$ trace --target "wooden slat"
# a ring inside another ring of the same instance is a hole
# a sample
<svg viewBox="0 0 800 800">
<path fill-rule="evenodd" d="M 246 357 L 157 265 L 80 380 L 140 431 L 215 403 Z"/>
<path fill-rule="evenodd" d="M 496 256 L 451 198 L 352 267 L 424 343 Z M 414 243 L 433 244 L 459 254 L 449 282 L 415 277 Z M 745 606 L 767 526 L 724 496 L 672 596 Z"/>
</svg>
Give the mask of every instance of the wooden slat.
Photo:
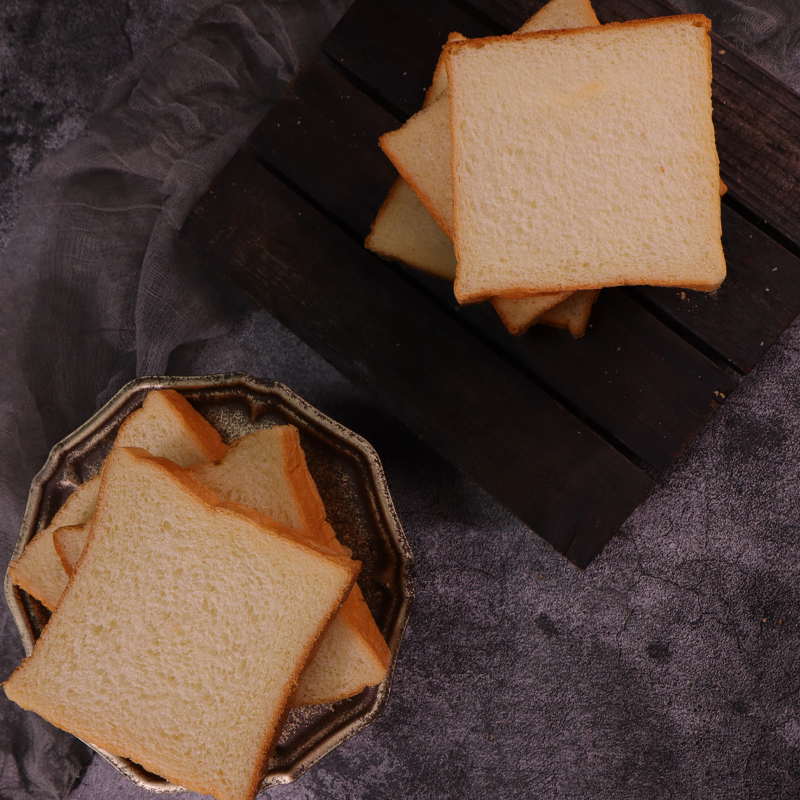
<svg viewBox="0 0 800 800">
<path fill-rule="evenodd" d="M 357 0 L 323 43 L 323 50 L 328 56 L 364 81 L 367 86 L 377 91 L 398 109 L 410 116 L 420 109 L 443 45 L 449 33 L 456 31 L 470 38 L 483 36 L 498 32 L 480 23 L 447 0 L 401 0 Z"/>
<path fill-rule="evenodd" d="M 539 327 L 520 338 L 511 337 L 488 306 L 460 309 L 454 298 L 451 286 L 439 282 L 427 283 L 442 299 L 507 353 L 635 454 L 659 471 L 667 470 L 717 407 L 720 393 L 727 395 L 737 383 L 687 343 L 620 292 L 604 292 L 589 336 L 577 342 L 564 332 Z M 289 91 L 270 111 L 249 142 L 254 151 L 362 239 L 366 236 L 377 211 L 396 175 L 377 145 L 379 135 L 394 126 L 395 120 L 327 66 L 313 59 L 306 64 Z M 327 98 L 321 111 L 319 98 Z M 362 202 L 369 196 L 371 205 Z"/>
<path fill-rule="evenodd" d="M 373 396 L 562 553 L 571 553 L 579 566 L 585 566 L 653 486 L 649 478 L 529 380 L 500 359 L 440 309 L 246 155 L 237 154 L 187 220 L 181 236 L 215 266 L 256 298 L 266 309 L 360 387 Z"/>
<path fill-rule="evenodd" d="M 722 241 L 726 257 L 728 273 L 724 284 L 715 293 L 697 292 L 651 287 L 637 287 L 635 292 L 644 297 L 686 330 L 703 341 L 740 370 L 748 373 L 800 312 L 800 260 L 723 203 L 722 212 L 723 234 Z"/>
</svg>

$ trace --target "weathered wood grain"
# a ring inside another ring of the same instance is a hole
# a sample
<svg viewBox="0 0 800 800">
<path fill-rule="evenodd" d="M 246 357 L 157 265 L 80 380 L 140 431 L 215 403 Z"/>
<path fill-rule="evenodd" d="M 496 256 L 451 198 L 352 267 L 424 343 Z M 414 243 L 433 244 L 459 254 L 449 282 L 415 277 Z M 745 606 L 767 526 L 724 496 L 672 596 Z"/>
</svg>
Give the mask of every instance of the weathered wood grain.
<svg viewBox="0 0 800 800">
<path fill-rule="evenodd" d="M 564 409 L 535 384 L 497 356 L 403 278 L 384 265 L 276 178 L 243 154 L 237 154 L 187 220 L 181 237 L 349 378 L 381 402 L 436 449 L 563 554 L 568 552 L 577 534 L 592 544 L 574 557 L 584 567 L 653 487 L 649 477 Z"/>
</svg>

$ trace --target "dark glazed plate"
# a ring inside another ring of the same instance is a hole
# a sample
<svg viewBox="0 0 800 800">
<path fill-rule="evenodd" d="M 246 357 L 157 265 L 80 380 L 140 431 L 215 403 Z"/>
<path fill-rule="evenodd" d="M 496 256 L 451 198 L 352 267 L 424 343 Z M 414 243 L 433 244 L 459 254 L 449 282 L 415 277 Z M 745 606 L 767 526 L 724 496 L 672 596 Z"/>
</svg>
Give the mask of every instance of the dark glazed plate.
<svg viewBox="0 0 800 800">
<path fill-rule="evenodd" d="M 76 487 L 98 472 L 124 418 L 141 406 L 149 390 L 168 388 L 177 390 L 218 429 L 225 443 L 255 430 L 285 423 L 297 426 L 309 468 L 315 480 L 338 538 L 363 565 L 358 583 L 393 656 L 385 682 L 335 704 L 292 710 L 260 789 L 296 780 L 331 750 L 375 720 L 382 713 L 389 696 L 394 666 L 413 603 L 412 555 L 393 505 L 379 458 L 370 445 L 360 437 L 319 412 L 280 383 L 258 380 L 242 372 L 212 376 L 140 378 L 127 385 L 85 424 L 53 448 L 46 463 L 32 483 L 22 529 L 13 554 L 16 559 L 30 539 L 45 526 Z M 5 595 L 29 656 L 49 614 L 37 601 L 15 586 L 6 572 Z M 175 792 L 183 789 L 146 771 L 137 764 L 93 748 L 140 787 L 159 792 Z"/>
</svg>

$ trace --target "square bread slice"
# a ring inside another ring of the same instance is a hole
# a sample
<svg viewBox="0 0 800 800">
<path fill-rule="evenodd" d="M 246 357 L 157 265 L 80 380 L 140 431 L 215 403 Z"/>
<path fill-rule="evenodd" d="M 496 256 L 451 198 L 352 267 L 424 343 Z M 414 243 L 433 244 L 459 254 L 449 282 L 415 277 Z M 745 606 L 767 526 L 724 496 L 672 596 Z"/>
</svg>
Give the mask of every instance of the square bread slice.
<svg viewBox="0 0 800 800">
<path fill-rule="evenodd" d="M 714 290 L 725 278 L 725 262 L 721 244 L 719 169 L 711 111 L 710 21 L 702 15 L 687 15 L 586 28 L 454 42 L 444 47 L 450 90 L 455 246 L 458 262 L 455 292 L 460 303 L 473 303 L 490 297 L 641 284 Z"/>
<path fill-rule="evenodd" d="M 115 441 L 115 446 L 141 447 L 156 456 L 168 458 L 184 468 L 202 462 L 220 460 L 227 449 L 216 430 L 176 390 L 159 390 L 148 393 L 141 408 L 131 413 L 121 426 Z M 49 610 L 53 611 L 69 579 L 54 546 L 53 533 L 60 527 L 78 525 L 88 522 L 93 514 L 100 482 L 96 476 L 77 488 L 55 515 L 49 525 L 33 537 L 17 560 L 11 563 L 9 571 L 13 582 L 38 600 Z"/>
<path fill-rule="evenodd" d="M 327 554 L 298 540 L 292 531 L 251 511 L 223 502 L 182 468 L 140 450 L 118 447 L 111 452 L 104 465 L 100 494 L 87 545 L 77 571 L 32 653 L 4 685 L 8 698 L 98 747 L 130 759 L 181 786 L 225 800 L 253 799 L 279 735 L 298 679 L 315 646 L 358 575 L 359 565 L 346 557 Z"/>
</svg>

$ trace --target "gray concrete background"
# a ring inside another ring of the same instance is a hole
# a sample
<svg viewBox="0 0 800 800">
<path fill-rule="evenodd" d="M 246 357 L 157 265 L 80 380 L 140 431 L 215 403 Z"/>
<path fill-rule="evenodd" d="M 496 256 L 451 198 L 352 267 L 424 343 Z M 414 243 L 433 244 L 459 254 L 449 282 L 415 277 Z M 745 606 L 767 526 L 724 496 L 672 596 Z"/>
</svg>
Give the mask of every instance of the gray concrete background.
<svg viewBox="0 0 800 800">
<path fill-rule="evenodd" d="M 390 703 L 381 720 L 336 750 L 296 784 L 271 791 L 278 798 L 403 798 L 518 797 L 569 798 L 795 798 L 800 796 L 800 719 L 798 705 L 800 498 L 800 325 L 796 322 L 732 396 L 653 495 L 584 574 L 577 571 L 266 314 L 256 311 L 245 316 L 233 335 L 179 349 L 169 364 L 175 374 L 239 369 L 280 380 L 373 443 L 383 459 L 398 511 L 415 552 L 417 604 L 401 653 Z M 20 182 L 45 154 L 79 134 L 109 80 L 145 46 L 175 4 L 164 0 L 45 3 L 7 0 L 0 12 L 0 239 L 4 244 L 18 212 Z M 715 26 L 794 83 L 798 29 L 778 17 L 792 3 L 710 3 L 692 5 L 714 17 Z M 73 798 L 143 798 L 147 797 L 96 757 Z"/>
</svg>

